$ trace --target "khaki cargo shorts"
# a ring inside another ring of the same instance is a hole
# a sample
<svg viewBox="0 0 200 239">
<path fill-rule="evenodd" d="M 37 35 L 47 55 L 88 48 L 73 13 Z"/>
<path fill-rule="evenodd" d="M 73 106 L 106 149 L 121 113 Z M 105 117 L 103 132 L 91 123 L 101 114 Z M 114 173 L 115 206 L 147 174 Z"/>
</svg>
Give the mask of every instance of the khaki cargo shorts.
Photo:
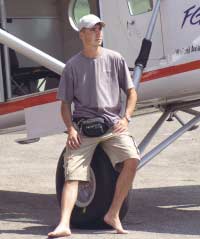
<svg viewBox="0 0 200 239">
<path fill-rule="evenodd" d="M 139 152 L 134 140 L 130 133 L 127 131 L 120 133 L 113 133 L 111 129 L 107 133 L 102 136 L 98 137 L 87 137 L 81 135 L 82 141 L 80 148 L 76 149 L 77 150 L 72 150 L 66 147 L 66 151 L 64 155 L 64 162 L 65 180 L 89 181 L 90 177 L 90 164 L 96 147 L 99 143 L 103 149 L 108 156 L 114 168 L 116 169 L 118 165 L 124 161 L 131 158 L 139 161 L 140 159 Z"/>
</svg>

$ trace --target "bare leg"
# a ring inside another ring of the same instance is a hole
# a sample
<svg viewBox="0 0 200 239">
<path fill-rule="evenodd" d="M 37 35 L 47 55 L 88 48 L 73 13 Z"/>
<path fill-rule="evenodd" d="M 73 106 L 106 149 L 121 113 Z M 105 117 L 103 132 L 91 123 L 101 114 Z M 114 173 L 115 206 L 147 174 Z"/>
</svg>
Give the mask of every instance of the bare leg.
<svg viewBox="0 0 200 239">
<path fill-rule="evenodd" d="M 120 221 L 119 216 L 120 209 L 124 200 L 127 195 L 128 191 L 130 188 L 132 184 L 136 171 L 138 163 L 137 160 L 129 159 L 124 162 L 124 164 L 123 168 L 119 176 L 117 181 L 114 195 L 113 200 L 109 209 L 104 218 L 104 221 L 118 231 L 116 232 L 124 234 L 128 233 L 128 231 L 124 230 Z"/>
<path fill-rule="evenodd" d="M 48 233 L 48 236 L 51 237 L 60 237 L 67 236 L 71 235 L 70 224 L 70 218 L 72 210 L 75 204 L 77 198 L 78 188 L 78 181 L 66 181 L 63 188 L 61 203 L 61 216 L 60 221 L 57 227 L 52 232 Z"/>
</svg>

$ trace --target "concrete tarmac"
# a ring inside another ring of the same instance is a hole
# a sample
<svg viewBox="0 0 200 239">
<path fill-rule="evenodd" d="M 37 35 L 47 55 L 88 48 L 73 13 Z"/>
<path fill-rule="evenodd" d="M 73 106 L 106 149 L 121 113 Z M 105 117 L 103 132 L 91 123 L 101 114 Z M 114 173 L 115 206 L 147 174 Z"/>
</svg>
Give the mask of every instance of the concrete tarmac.
<svg viewBox="0 0 200 239">
<path fill-rule="evenodd" d="M 138 172 L 131 191 L 132 199 L 131 206 L 127 215 L 123 221 L 124 227 L 129 229 L 130 233 L 127 235 L 118 235 L 112 230 L 72 230 L 73 234 L 68 238 L 111 239 L 123 238 L 132 239 L 163 239 L 167 238 L 171 239 L 200 238 L 200 175 L 199 171 L 200 167 L 200 129 L 193 131 L 189 131 L 180 138 Z M 25 137 L 24 133 L 16 133 L 14 134 L 0 135 L 0 160 L 1 164 L 0 171 L 0 239 L 10 238 L 13 239 L 32 239 L 47 238 L 47 233 L 54 228 L 58 221 L 59 217 L 59 210 L 55 193 L 55 175 L 58 158 L 65 144 L 66 138 L 65 134 L 56 135 L 43 138 L 38 142 L 33 144 L 23 145 L 17 144 L 14 140 Z M 130 129 L 138 144 L 160 115 L 161 114 L 157 113 L 140 117 L 134 117 L 130 125 Z M 156 145 L 163 139 L 167 137 L 176 129 L 180 126 L 178 122 L 174 121 L 170 122 L 166 122 L 160 130 L 148 149 Z M 187 118 L 185 114 L 181 114 L 184 120 Z"/>
</svg>

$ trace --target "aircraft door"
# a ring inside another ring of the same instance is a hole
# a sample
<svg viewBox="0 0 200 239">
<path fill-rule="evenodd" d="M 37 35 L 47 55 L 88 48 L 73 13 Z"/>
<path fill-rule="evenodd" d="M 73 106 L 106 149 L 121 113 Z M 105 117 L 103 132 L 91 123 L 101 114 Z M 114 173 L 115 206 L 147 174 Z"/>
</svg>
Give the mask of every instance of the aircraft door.
<svg viewBox="0 0 200 239">
<path fill-rule="evenodd" d="M 167 54 L 167 59 L 169 63 L 174 64 L 179 64 L 182 62 L 192 61 L 195 60 L 199 60 L 200 52 L 200 20 L 200 5 L 199 0 L 191 0 L 193 1 L 181 0 L 177 1 L 171 0 L 164 1 L 161 5 L 161 15 L 162 21 L 164 49 Z M 170 17 L 168 16 L 176 16 L 176 18 Z"/>
<path fill-rule="evenodd" d="M 103 0 L 101 6 L 100 4 L 101 16 L 106 24 L 104 31 L 104 46 L 111 49 L 119 51 L 125 58 L 129 66 L 133 68 L 136 57 L 138 56 L 142 40 L 146 33 L 150 19 L 152 15 L 152 10 L 156 2 L 155 0 L 124 0 L 126 1 L 118 0 L 108 0 L 110 1 Z M 157 65 L 157 63 L 163 56 L 162 34 L 160 20 L 160 16 L 158 16 L 157 22 L 155 28 L 152 41 L 152 49 L 148 66 L 153 66 Z"/>
</svg>

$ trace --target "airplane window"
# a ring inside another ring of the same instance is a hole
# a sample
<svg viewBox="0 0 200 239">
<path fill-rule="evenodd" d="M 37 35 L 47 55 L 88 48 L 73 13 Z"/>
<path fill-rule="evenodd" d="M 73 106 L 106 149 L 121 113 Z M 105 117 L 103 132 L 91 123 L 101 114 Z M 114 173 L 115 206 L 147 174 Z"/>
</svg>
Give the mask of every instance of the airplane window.
<svg viewBox="0 0 200 239">
<path fill-rule="evenodd" d="M 80 18 L 85 15 L 89 14 L 91 12 L 90 5 L 88 0 L 71 0 L 69 7 L 69 16 L 72 27 L 76 30 L 77 30 L 77 24 Z"/>
<path fill-rule="evenodd" d="M 128 4 L 129 10 L 131 15 L 137 15 L 147 12 L 152 11 L 153 7 L 153 0 L 128 0 Z"/>
<path fill-rule="evenodd" d="M 74 7 L 74 13 L 75 21 L 78 22 L 81 17 L 90 13 L 90 9 L 88 0 L 77 0 Z"/>
</svg>

